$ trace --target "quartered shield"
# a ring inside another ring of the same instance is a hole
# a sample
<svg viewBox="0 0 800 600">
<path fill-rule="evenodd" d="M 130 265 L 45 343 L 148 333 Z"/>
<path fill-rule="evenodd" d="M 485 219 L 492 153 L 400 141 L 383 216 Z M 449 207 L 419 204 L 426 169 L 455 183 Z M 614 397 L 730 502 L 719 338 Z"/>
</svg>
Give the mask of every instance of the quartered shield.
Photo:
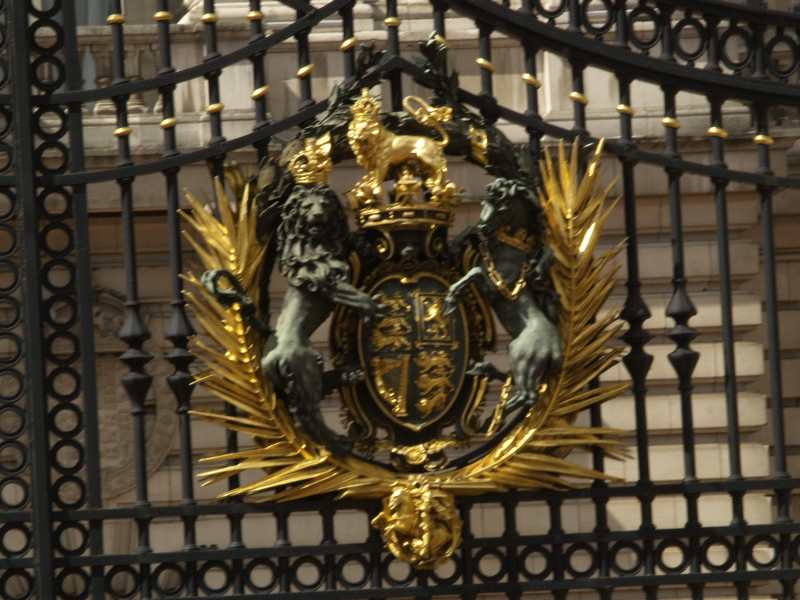
<svg viewBox="0 0 800 600">
<path fill-rule="evenodd" d="M 369 293 L 386 307 L 381 317 L 369 323 L 361 320 L 358 329 L 358 352 L 372 402 L 385 417 L 398 424 L 415 432 L 434 423 L 449 411 L 459 395 L 467 367 L 468 330 L 462 306 L 448 315 L 444 315 L 444 302 L 449 286 L 445 280 L 431 273 L 424 272 L 411 276 L 396 273 L 379 281 Z"/>
</svg>

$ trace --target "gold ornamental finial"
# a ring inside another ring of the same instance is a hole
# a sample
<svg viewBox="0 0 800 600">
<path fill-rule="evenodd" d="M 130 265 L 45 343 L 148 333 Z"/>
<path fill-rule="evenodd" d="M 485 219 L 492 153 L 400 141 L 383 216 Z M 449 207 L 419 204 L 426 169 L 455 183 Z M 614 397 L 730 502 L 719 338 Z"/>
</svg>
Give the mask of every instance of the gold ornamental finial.
<svg viewBox="0 0 800 600">
<path fill-rule="evenodd" d="M 311 183 L 327 183 L 333 167 L 333 163 L 330 158 L 331 144 L 330 132 L 317 139 L 312 137 L 306 138 L 304 148 L 295 155 L 289 162 L 289 168 L 296 183 L 302 184 Z"/>
</svg>

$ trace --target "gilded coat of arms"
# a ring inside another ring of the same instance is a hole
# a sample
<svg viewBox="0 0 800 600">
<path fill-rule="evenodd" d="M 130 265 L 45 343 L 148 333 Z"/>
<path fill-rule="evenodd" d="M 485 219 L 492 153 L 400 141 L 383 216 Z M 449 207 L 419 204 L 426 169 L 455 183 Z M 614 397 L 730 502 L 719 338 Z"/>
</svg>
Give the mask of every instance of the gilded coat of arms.
<svg viewBox="0 0 800 600">
<path fill-rule="evenodd" d="M 383 499 L 383 510 L 374 521 L 391 553 L 420 569 L 433 569 L 447 561 L 461 541 L 456 496 L 521 488 L 567 489 L 576 479 L 606 477 L 567 460 L 573 447 L 597 445 L 619 455 L 613 431 L 573 426 L 578 411 L 622 393 L 624 384 L 598 388 L 587 385 L 618 358 L 619 350 L 607 343 L 616 331 L 615 314 L 597 315 L 613 286 L 613 250 L 598 257 L 593 252 L 609 208 L 603 205 L 609 189 L 598 186 L 601 145 L 587 158 L 578 146 L 536 163 L 527 148 L 514 146 L 493 123 L 459 104 L 457 78 L 442 71 L 446 41 L 434 36 L 420 44 L 424 84 L 434 89 L 432 100 L 408 96 L 401 111 L 386 113 L 371 89 L 381 81 L 380 54 L 363 48 L 356 75 L 333 90 L 326 116 L 305 126 L 281 154 L 264 163 L 252 184 L 230 178 L 237 196 L 235 213 L 218 180 L 216 216 L 189 194 L 194 210 L 186 216 L 203 239 L 190 238 L 207 270 L 202 276 L 186 276 L 196 289 L 186 294 L 210 341 L 197 340 L 195 352 L 207 367 L 199 381 L 236 408 L 236 413 L 196 412 L 201 417 L 253 436 L 255 448 L 211 458 L 230 462 L 203 475 L 212 482 L 252 468 L 263 477 L 230 493 L 274 502 L 320 494 Z M 469 196 L 450 175 L 448 160 L 468 160 L 493 177 L 483 194 Z M 349 159 L 363 169 L 363 177 L 341 198 L 328 182 L 335 165 Z M 269 284 L 275 264 L 288 286 L 275 323 L 269 320 Z M 462 231 L 452 231 L 456 214 L 465 198 L 481 200 L 480 219 Z M 312 334 L 330 319 L 331 356 L 327 358 L 311 342 Z M 325 397 L 339 394 L 342 422 L 327 420 L 319 407 Z M 505 329 L 511 341 L 497 360 L 495 321 Z M 356 226 L 349 226 L 345 198 Z"/>
</svg>

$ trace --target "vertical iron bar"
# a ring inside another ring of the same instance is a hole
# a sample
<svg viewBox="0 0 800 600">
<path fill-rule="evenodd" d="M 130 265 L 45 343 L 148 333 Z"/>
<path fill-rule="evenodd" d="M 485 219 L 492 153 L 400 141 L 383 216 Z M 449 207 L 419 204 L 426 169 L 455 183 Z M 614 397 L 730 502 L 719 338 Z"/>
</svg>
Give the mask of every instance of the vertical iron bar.
<svg viewBox="0 0 800 600">
<path fill-rule="evenodd" d="M 225 138 L 222 133 L 221 111 L 225 108 L 220 97 L 219 78 L 221 74 L 221 70 L 215 70 L 206 74 L 209 102 L 206 111 L 209 115 L 211 128 L 211 137 L 208 142 L 209 147 L 225 143 Z M 221 55 L 217 43 L 216 23 L 218 22 L 214 0 L 203 0 L 204 13 L 200 20 L 204 25 L 206 53 L 203 58 L 204 63 L 217 58 Z M 229 548 L 243 548 L 241 526 L 242 515 L 228 514 L 230 533 Z M 213 178 L 218 178 L 224 187 L 225 180 L 223 164 L 226 156 L 221 153 L 210 160 Z M 238 451 L 238 445 L 236 432 L 227 429 L 225 433 L 226 443 L 226 452 L 231 453 Z M 234 586 L 237 593 L 241 591 L 241 560 L 234 560 Z M 238 473 L 228 479 L 228 489 L 232 490 L 240 486 L 240 479 Z M 225 414 L 231 416 L 236 414 L 236 408 L 229 403 L 225 403 Z M 217 202 L 227 202 L 227 197 L 217 198 Z M 238 501 L 233 498 L 232 502 Z"/>
<path fill-rule="evenodd" d="M 672 14 L 675 8 L 665 2 L 658 2 L 657 4 L 660 20 L 658 25 L 661 31 L 661 53 L 658 59 L 670 62 L 675 62 L 673 45 L 672 18 Z"/>
<path fill-rule="evenodd" d="M 687 293 L 684 266 L 684 248 L 682 224 L 680 181 L 682 172 L 674 168 L 667 168 L 673 269 L 673 293 L 665 313 L 675 321 L 675 327 L 666 334 L 678 346 L 667 356 L 678 376 L 681 407 L 683 452 L 684 460 L 684 484 L 697 483 L 692 406 L 692 388 L 691 377 L 700 355 L 690 348 L 690 343 L 697 335 L 697 331 L 688 324 L 689 319 L 697 313 Z M 677 132 L 680 126 L 675 109 L 675 89 L 663 87 L 665 112 L 662 123 L 665 127 L 665 146 L 664 155 L 672 159 L 680 158 L 677 145 Z M 699 571 L 699 541 L 695 532 L 700 526 L 698 508 L 698 493 L 688 490 L 684 492 L 687 508 L 687 519 L 686 528 L 689 535 L 689 548 L 691 567 Z"/>
<path fill-rule="evenodd" d="M 398 15 L 397 4 L 397 0 L 386 0 L 386 17 L 383 24 L 388 28 L 388 56 L 400 56 L 399 33 L 399 27 L 402 22 Z M 402 109 L 402 102 L 403 96 L 402 87 L 401 72 L 395 68 L 389 75 L 392 111 L 398 111 Z"/>
<path fill-rule="evenodd" d="M 493 72 L 496 70 L 492 62 L 491 34 L 493 30 L 490 24 L 479 21 L 477 24 L 479 32 L 479 54 L 478 65 L 480 69 L 481 90 L 479 96 L 491 102 L 495 101 L 493 94 Z"/>
<path fill-rule="evenodd" d="M 300 103 L 298 109 L 301 111 L 313 105 L 311 74 L 314 66 L 311 60 L 310 47 L 308 38 L 309 34 L 309 29 L 304 29 L 296 34 L 298 59 L 298 69 L 297 74 L 300 84 Z M 304 15 L 301 11 L 297 11 L 297 18 L 301 19 Z"/>
<path fill-rule="evenodd" d="M 181 505 L 190 506 L 195 504 L 193 488 L 194 483 L 191 432 L 189 410 L 193 386 L 189 366 L 194 360 L 187 349 L 188 339 L 195 331 L 186 317 L 183 291 L 180 276 L 183 270 L 181 251 L 181 233 L 179 216 L 178 169 L 168 169 L 164 173 L 166 183 L 169 248 L 172 288 L 172 315 L 165 331 L 165 337 L 173 343 L 174 349 L 165 357 L 173 364 L 175 371 L 167 379 L 176 399 L 180 425 Z M 164 86 L 159 89 L 162 95 L 163 119 L 161 124 L 164 135 L 164 148 L 162 159 L 178 155 L 175 126 L 176 125 L 173 94 L 174 86 Z M 159 76 L 174 72 L 171 59 L 171 48 L 169 36 L 169 25 L 172 15 L 168 12 L 168 0 L 159 0 L 156 16 L 159 33 Z M 184 551 L 197 549 L 195 526 L 196 516 L 182 515 L 184 530 Z M 187 563 L 189 593 L 195 594 L 194 563 Z"/>
<path fill-rule="evenodd" d="M 48 462 L 47 397 L 44 386 L 45 376 L 45 360 L 42 342 L 43 334 L 41 311 L 42 302 L 39 258 L 37 216 L 33 200 L 36 196 L 33 129 L 32 131 L 31 72 L 29 68 L 28 27 L 28 14 L 25 3 L 8 2 L 9 19 L 7 25 L 10 41 L 9 48 L 14 84 L 11 90 L 13 104 L 20 118 L 14 120 L 14 143 L 16 167 L 16 183 L 18 203 L 22 267 L 23 274 L 24 324 L 26 338 L 31 341 L 26 346 L 26 379 L 27 407 L 30 418 L 30 456 L 31 472 L 33 535 L 36 581 L 34 595 L 41 598 L 55 598 L 52 523 L 52 495 Z"/>
<path fill-rule="evenodd" d="M 779 336 L 774 231 L 772 201 L 773 186 L 761 185 L 758 187 L 761 203 L 762 238 L 763 250 L 765 290 L 766 325 L 768 340 L 768 357 L 770 388 L 770 401 L 772 413 L 775 478 L 788 478 L 785 443 Z M 773 175 L 770 163 L 769 145 L 773 142 L 768 134 L 767 115 L 767 107 L 763 105 L 756 105 L 757 135 L 754 140 L 757 144 L 758 162 L 757 174 L 767 176 Z"/>
<path fill-rule="evenodd" d="M 753 65 L 754 71 L 750 78 L 761 80 L 767 80 L 766 65 L 766 56 L 764 38 L 765 27 L 761 24 L 751 22 L 750 26 L 752 33 L 754 60 Z"/>
<path fill-rule="evenodd" d="M 713 178 L 715 193 L 720 290 L 720 299 L 723 341 L 723 350 L 725 370 L 725 385 L 729 466 L 729 480 L 742 480 L 738 412 L 732 306 L 732 296 L 726 188 L 729 180 L 721 178 Z M 708 131 L 711 135 L 712 159 L 710 165 L 726 169 L 723 139 L 727 134 L 723 128 L 721 104 L 721 100 L 710 97 L 711 115 L 711 127 Z"/>
<path fill-rule="evenodd" d="M 447 4 L 439 0 L 431 0 L 433 10 L 434 32 L 442 38 L 446 40 L 446 23 L 445 14 L 447 10 Z M 447 54 L 445 51 L 442 61 L 442 73 L 448 73 L 447 58 Z"/>
<path fill-rule="evenodd" d="M 384 546 L 377 528 L 370 526 L 367 539 L 367 543 L 374 549 L 370 551 L 369 567 L 370 569 L 370 584 L 373 589 L 380 589 L 382 586 L 382 568 L 381 551 Z M 366 515 L 368 520 L 368 524 L 372 523 L 379 513 L 373 506 L 367 509 Z"/>
<path fill-rule="evenodd" d="M 326 507 L 320 511 L 323 527 L 323 537 L 321 541 L 321 546 L 331 545 L 335 545 L 337 542 L 335 538 L 334 527 L 334 521 L 336 510 L 334 507 Z M 332 590 L 336 589 L 336 556 L 331 554 L 324 555 L 324 568 L 325 590 Z"/>
<path fill-rule="evenodd" d="M 221 111 L 225 108 L 220 98 L 219 78 L 221 74 L 221 70 L 214 70 L 205 75 L 209 97 L 209 105 L 205 108 L 210 120 L 211 137 L 208 142 L 209 147 L 215 146 L 225 142 L 222 130 Z M 203 63 L 217 58 L 221 55 L 218 49 L 216 27 L 218 17 L 215 11 L 215 0 L 203 0 L 203 7 L 204 13 L 200 19 L 204 26 L 204 35 L 206 52 L 203 58 Z M 210 159 L 212 176 L 219 177 L 224 186 L 224 173 L 223 169 L 224 153 Z"/>
<path fill-rule="evenodd" d="M 153 378 L 144 371 L 144 365 L 153 358 L 142 349 L 142 344 L 151 336 L 140 317 L 139 308 L 133 209 L 133 179 L 127 178 L 118 180 L 121 196 L 124 266 L 126 277 L 126 318 L 118 336 L 129 345 L 129 349 L 119 358 L 130 370 L 121 380 L 131 400 L 132 408 L 135 464 L 136 498 L 135 507 L 141 509 L 136 518 L 138 530 L 138 541 L 137 554 L 151 553 L 149 527 L 151 518 L 145 514 L 149 506 L 147 474 L 145 416 L 144 402 Z M 121 0 L 112 0 L 109 5 L 109 16 L 107 20 L 112 29 L 112 85 L 126 83 L 124 64 L 124 42 L 123 25 L 125 18 L 121 13 Z M 117 128 L 114 132 L 118 139 L 118 166 L 131 166 L 129 137 L 131 130 L 128 123 L 127 106 L 128 96 L 113 96 L 117 117 Z M 139 583 L 142 598 L 150 598 L 150 579 L 149 564 L 143 562 L 140 566 Z"/>
<path fill-rule="evenodd" d="M 510 584 L 515 584 L 519 582 L 519 560 L 518 555 L 519 533 L 517 529 L 517 525 L 516 512 L 518 503 L 516 499 L 512 498 L 502 502 L 504 514 L 504 528 L 503 537 L 506 541 L 506 561 L 507 579 Z M 509 600 L 518 600 L 521 595 L 521 591 L 517 590 L 509 591 L 508 596 Z"/>
<path fill-rule="evenodd" d="M 580 0 L 568 0 L 568 24 L 565 31 L 576 34 L 581 34 L 580 17 L 581 4 Z"/>
<path fill-rule="evenodd" d="M 526 40 L 523 44 L 525 59 L 525 73 L 521 76 L 526 85 L 526 100 L 527 107 L 524 114 L 541 122 L 541 116 L 539 112 L 538 95 L 538 90 L 541 85 L 537 77 L 536 61 L 539 48 Z M 537 128 L 528 127 L 526 130 L 529 137 L 529 147 L 534 160 L 538 160 L 541 154 L 541 139 L 543 135 L 541 131 Z"/>
<path fill-rule="evenodd" d="M 626 11 L 626 0 L 615 0 L 614 10 L 616 25 L 616 38 L 614 44 L 615 45 L 622 48 L 629 49 L 629 40 L 628 21 Z"/>
<path fill-rule="evenodd" d="M 73 212 L 75 221 L 78 312 L 80 326 L 83 411 L 85 438 L 84 442 L 88 485 L 87 506 L 91 509 L 102 508 L 102 491 L 97 393 L 96 382 L 91 261 L 89 243 L 89 221 L 86 185 L 73 186 Z M 80 90 L 82 84 L 78 51 L 77 26 L 74 6 L 67 2 L 62 8 L 66 79 L 66 90 L 71 91 Z M 70 170 L 74 173 L 85 171 L 82 111 L 80 102 L 68 106 L 68 118 L 70 142 Z M 89 550 L 92 555 L 103 555 L 103 541 L 102 520 L 89 520 Z M 90 587 L 92 597 L 99 600 L 105 597 L 103 568 L 99 566 L 92 566 Z"/>
<path fill-rule="evenodd" d="M 712 72 L 721 72 L 721 68 L 719 65 L 721 51 L 719 41 L 718 26 L 720 22 L 720 18 L 712 14 L 705 14 L 704 18 L 707 27 L 708 51 L 708 57 L 705 69 Z"/>
<path fill-rule="evenodd" d="M 266 51 L 259 51 L 250 57 L 253 69 L 253 90 L 250 95 L 255 105 L 255 118 L 254 131 L 269 125 L 267 106 L 267 96 L 269 88 L 266 84 L 264 62 Z M 247 16 L 250 22 L 250 44 L 256 43 L 264 37 L 263 27 L 262 23 L 264 16 L 261 10 L 261 0 L 250 0 L 250 11 Z M 268 157 L 269 137 L 254 143 L 257 153 L 258 165 Z"/>
<path fill-rule="evenodd" d="M 627 295 L 621 317 L 630 324 L 622 339 L 631 348 L 623 358 L 623 363 L 632 377 L 636 428 L 636 440 L 639 477 L 637 484 L 641 489 L 646 490 L 651 487 L 646 406 L 646 378 L 654 358 L 643 349 L 653 337 L 642 325 L 651 315 L 641 293 L 641 282 L 639 278 L 638 234 L 636 214 L 636 202 L 634 169 L 636 162 L 630 152 L 634 147 L 632 139 L 632 118 L 635 112 L 631 105 L 630 85 L 631 77 L 617 73 L 619 89 L 619 104 L 616 109 L 620 115 L 620 142 L 629 152 L 621 155 L 624 206 L 625 212 L 625 227 L 627 239 L 626 252 L 628 272 L 626 281 Z M 652 509 L 653 495 L 647 491 L 637 495 L 640 505 L 641 522 L 640 531 L 644 536 L 653 533 Z M 647 569 L 652 569 L 652 541 L 645 543 Z"/>
<path fill-rule="evenodd" d="M 588 132 L 586 128 L 586 115 L 585 111 L 588 100 L 584 93 L 584 83 L 583 72 L 586 66 L 585 63 L 575 60 L 570 60 L 573 90 L 570 94 L 570 98 L 573 102 L 573 126 L 571 130 L 576 136 L 581 137 L 587 136 Z"/>
<path fill-rule="evenodd" d="M 353 11 L 353 2 L 343 7 L 339 12 L 342 19 L 342 36 L 343 40 L 339 50 L 343 53 L 344 61 L 344 76 L 346 80 L 354 76 L 355 72 L 355 60 L 356 46 L 358 39 L 355 34 L 354 28 Z"/>
<path fill-rule="evenodd" d="M 275 509 L 276 527 L 276 538 L 275 547 L 290 547 L 291 543 L 289 539 L 288 524 L 288 520 L 289 514 L 287 509 L 281 506 Z M 278 559 L 278 587 L 280 592 L 289 592 L 291 588 L 291 582 L 289 564 L 289 558 L 281 555 Z"/>
<path fill-rule="evenodd" d="M 559 498 L 547 499 L 550 517 L 550 527 L 548 533 L 551 540 L 552 563 L 553 581 L 564 581 L 565 569 L 563 547 L 563 536 L 564 532 L 561 519 L 561 508 L 563 501 Z M 559 590 L 553 592 L 554 600 L 561 600 L 559 596 Z"/>
<path fill-rule="evenodd" d="M 719 258 L 720 306 L 722 318 L 722 347 L 725 366 L 725 404 L 728 426 L 728 445 L 729 481 L 739 481 L 743 480 L 739 445 L 739 423 L 738 400 L 736 386 L 736 359 L 734 353 L 733 324 L 733 313 L 730 264 L 730 246 L 728 238 L 728 212 L 726 192 L 729 180 L 717 177 L 713 178 L 717 223 L 717 253 Z M 726 168 L 723 140 L 727 134 L 722 126 L 722 100 L 715 98 L 709 98 L 711 109 L 711 126 L 709 130 L 711 137 L 711 166 Z M 732 526 L 743 526 L 747 524 L 744 517 L 744 492 L 735 491 L 730 493 L 733 511 Z M 747 558 L 744 538 L 740 535 L 734 535 L 736 568 L 741 571 L 747 570 Z M 736 582 L 740 597 L 747 592 L 741 586 L 742 582 Z"/>
<path fill-rule="evenodd" d="M 465 586 L 470 586 L 473 582 L 473 571 L 472 548 L 468 545 L 475 537 L 471 528 L 471 511 L 472 505 L 464 503 L 458 506 L 459 510 L 459 514 L 462 521 L 462 542 L 460 550 L 461 554 L 461 563 L 462 581 Z"/>
</svg>

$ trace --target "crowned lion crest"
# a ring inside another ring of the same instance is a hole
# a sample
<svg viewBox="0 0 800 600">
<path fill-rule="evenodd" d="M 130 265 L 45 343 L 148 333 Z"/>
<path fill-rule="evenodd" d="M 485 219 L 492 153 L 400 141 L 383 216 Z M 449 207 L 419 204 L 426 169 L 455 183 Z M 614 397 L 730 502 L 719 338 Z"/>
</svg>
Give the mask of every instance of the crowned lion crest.
<svg viewBox="0 0 800 600">
<path fill-rule="evenodd" d="M 613 431 L 573 426 L 578 411 L 620 394 L 626 384 L 591 389 L 587 384 L 616 361 L 620 351 L 607 343 L 616 330 L 616 316 L 598 314 L 612 286 L 614 250 L 596 257 L 593 252 L 609 209 L 599 173 L 602 142 L 587 158 L 578 146 L 558 148 L 558 156 L 531 157 L 528 148 L 514 146 L 492 123 L 458 103 L 454 78 L 440 71 L 435 57 L 446 49 L 438 36 L 420 43 L 426 74 L 436 83 L 432 100 L 408 96 L 401 112 L 385 113 L 371 89 L 379 82 L 381 54 L 364 48 L 356 75 L 333 90 L 326 116 L 304 127 L 281 154 L 264 163 L 251 185 L 233 185 L 239 211 L 233 212 L 221 181 L 217 181 L 217 213 L 205 210 L 190 193 L 193 210 L 185 216 L 201 236 L 190 237 L 207 271 L 186 277 L 196 288 L 186 294 L 209 339 L 196 342 L 194 351 L 208 369 L 198 379 L 237 410 L 228 412 L 196 411 L 197 416 L 253 436 L 254 448 L 209 459 L 229 462 L 202 475 L 210 483 L 253 468 L 263 474 L 253 483 L 226 493 L 277 502 L 320 494 L 383 499 L 383 510 L 374 521 L 390 551 L 419 569 L 432 569 L 444 563 L 460 544 L 461 523 L 455 503 L 458 495 L 526 488 L 566 489 L 575 485 L 574 478 L 606 478 L 603 474 L 568 461 L 573 447 L 594 445 L 620 455 Z M 448 161 L 465 159 L 495 177 L 482 194 L 468 194 L 451 178 Z M 353 158 L 365 174 L 350 190 L 334 190 L 328 181 L 337 164 Z M 275 263 L 288 286 L 276 318 L 270 320 L 269 281 Z M 463 231 L 451 231 L 461 202 L 480 200 L 480 218 Z M 330 318 L 331 355 L 327 360 L 311 340 L 314 333 Z M 329 395 L 340 399 L 341 422 L 322 414 L 321 402 Z M 496 321 L 511 338 L 502 355 L 496 355 Z M 357 226 L 350 230 L 345 200 Z"/>
</svg>

